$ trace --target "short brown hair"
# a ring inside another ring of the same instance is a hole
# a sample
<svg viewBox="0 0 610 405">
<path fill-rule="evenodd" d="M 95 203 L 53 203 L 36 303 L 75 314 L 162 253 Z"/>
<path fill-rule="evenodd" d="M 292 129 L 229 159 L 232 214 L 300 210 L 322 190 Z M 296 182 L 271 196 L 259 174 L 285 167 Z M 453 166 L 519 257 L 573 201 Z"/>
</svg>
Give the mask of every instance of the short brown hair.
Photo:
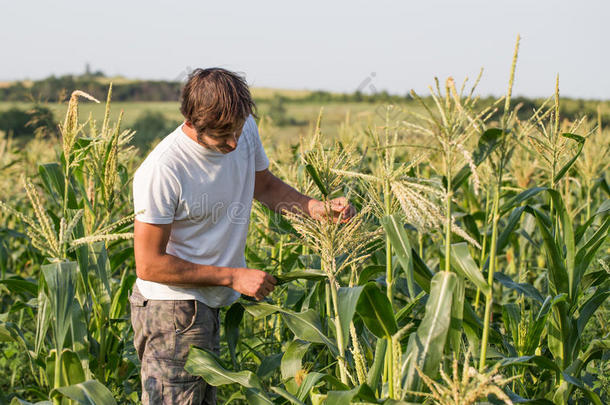
<svg viewBox="0 0 610 405">
<path fill-rule="evenodd" d="M 181 105 L 180 110 L 187 121 L 191 122 L 198 133 L 208 132 L 215 133 L 225 133 L 234 130 L 236 126 L 244 121 L 251 114 L 255 116 L 256 107 L 244 78 L 237 74 L 222 68 L 212 68 L 204 69 L 198 68 L 190 73 L 181 93 Z"/>
</svg>

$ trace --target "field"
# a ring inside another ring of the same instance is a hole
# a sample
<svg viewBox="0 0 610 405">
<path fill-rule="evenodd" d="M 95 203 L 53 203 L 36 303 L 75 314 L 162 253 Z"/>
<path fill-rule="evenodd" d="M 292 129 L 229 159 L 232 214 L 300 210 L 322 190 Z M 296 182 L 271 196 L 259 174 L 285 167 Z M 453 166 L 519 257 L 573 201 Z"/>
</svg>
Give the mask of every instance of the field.
<svg viewBox="0 0 610 405">
<path fill-rule="evenodd" d="M 608 103 L 602 103 L 598 113 L 581 118 L 564 117 L 558 89 L 550 89 L 550 99 L 537 110 L 523 112 L 511 98 L 512 72 L 505 97 L 481 103 L 451 78 L 436 82 L 432 92 L 398 106 L 358 103 L 315 104 L 285 103 L 285 114 L 292 122 L 279 127 L 269 116 L 271 101 L 261 101 L 259 128 L 274 173 L 298 189 L 323 201 L 346 195 L 359 213 L 347 224 L 317 221 L 299 213 L 276 214 L 259 204 L 254 206 L 246 252 L 248 266 L 269 272 L 279 280 L 279 287 L 262 303 L 244 297 L 222 311 L 221 357 L 201 348 L 191 348 L 186 370 L 219 387 L 220 403 L 277 404 L 472 404 L 476 403 L 601 404 L 610 402 L 610 304 L 610 131 L 603 122 Z M 0 140 L 0 348 L 0 403 L 138 404 L 141 390 L 127 298 L 135 280 L 131 183 L 133 173 L 151 144 L 137 151 L 130 128 L 145 111 L 159 111 L 169 120 L 180 120 L 176 103 L 93 103 L 73 92 L 69 105 L 50 105 L 62 126 L 60 139 Z M 262 89 L 259 97 L 269 100 L 271 89 Z M 125 113 L 120 128 L 116 125 L 121 109 Z M 589 112 L 596 102 L 581 102 Z"/>
<path fill-rule="evenodd" d="M 120 112 L 124 111 L 123 127 L 132 129 L 135 122 L 147 114 L 161 114 L 170 126 L 183 120 L 179 110 L 179 102 L 117 102 L 112 105 L 111 119 L 117 121 Z M 287 102 L 285 114 L 293 119 L 296 123 L 277 127 L 272 141 L 284 144 L 294 143 L 300 136 L 304 136 L 310 133 L 322 106 L 320 104 L 308 103 L 291 104 Z M 340 125 L 348 115 L 359 121 L 366 121 L 369 117 L 377 122 L 383 121 L 383 114 L 378 114 L 384 107 L 379 103 L 372 105 L 368 103 L 330 103 L 324 105 L 325 127 L 329 134 L 336 134 Z M 81 105 L 79 111 L 79 117 L 82 121 L 86 121 L 90 115 L 99 122 L 103 119 L 105 107 L 103 103 L 97 104 L 88 102 Z M 49 103 L 44 105 L 51 109 L 57 122 L 62 122 L 68 104 Z M 0 112 L 13 108 L 18 108 L 26 111 L 33 107 L 33 103 L 15 102 L 0 102 Z M 259 112 L 264 116 L 269 109 L 269 102 L 265 99 L 258 102 Z M 136 142 L 141 134 L 137 131 L 134 137 Z M 144 133 L 147 145 L 150 138 Z M 267 95 L 269 91 L 261 94 Z"/>
</svg>

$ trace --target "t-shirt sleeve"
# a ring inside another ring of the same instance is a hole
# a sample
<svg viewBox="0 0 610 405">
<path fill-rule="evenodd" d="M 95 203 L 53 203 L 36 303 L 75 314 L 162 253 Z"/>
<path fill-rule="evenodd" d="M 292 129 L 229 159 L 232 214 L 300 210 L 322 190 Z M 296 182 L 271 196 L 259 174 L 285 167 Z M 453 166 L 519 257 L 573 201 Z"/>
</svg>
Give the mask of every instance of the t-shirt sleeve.
<svg viewBox="0 0 610 405">
<path fill-rule="evenodd" d="M 261 171 L 267 169 L 269 166 L 269 160 L 262 144 L 256 123 L 253 117 L 251 116 L 248 118 L 251 129 L 251 133 L 253 141 L 254 146 L 255 162 L 255 171 Z"/>
<path fill-rule="evenodd" d="M 154 224 L 167 224 L 173 222 L 180 194 L 180 187 L 176 177 L 169 168 L 161 164 L 148 164 L 139 168 L 134 176 L 133 185 L 133 194 L 135 218 L 139 221 Z"/>
</svg>

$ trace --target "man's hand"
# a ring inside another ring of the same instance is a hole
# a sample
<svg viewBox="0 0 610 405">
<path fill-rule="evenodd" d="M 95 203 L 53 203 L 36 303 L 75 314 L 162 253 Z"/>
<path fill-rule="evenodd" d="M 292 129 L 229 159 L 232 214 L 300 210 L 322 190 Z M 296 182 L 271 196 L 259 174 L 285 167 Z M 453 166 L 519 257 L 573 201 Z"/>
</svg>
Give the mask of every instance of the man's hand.
<svg viewBox="0 0 610 405">
<path fill-rule="evenodd" d="M 355 208 L 349 203 L 345 197 L 338 197 L 325 203 L 321 201 L 313 199 L 309 201 L 309 214 L 313 219 L 321 220 L 330 218 L 334 222 L 340 221 L 342 223 L 348 222 L 356 213 Z"/>
<path fill-rule="evenodd" d="M 340 221 L 343 223 L 348 222 L 356 213 L 354 207 L 350 205 L 345 197 L 341 197 L 333 199 L 327 202 L 327 207 L 323 202 L 302 194 L 275 176 L 267 169 L 261 171 L 257 171 L 255 177 L 255 182 L 254 197 L 266 206 L 276 212 L 304 212 L 313 218 L 319 220 L 326 220 L 330 218 L 335 222 Z"/>
<path fill-rule="evenodd" d="M 238 292 L 255 298 L 260 301 L 266 296 L 274 290 L 277 281 L 274 277 L 263 271 L 255 269 L 245 268 L 236 268 L 233 272 L 231 283 L 231 287 Z"/>
<path fill-rule="evenodd" d="M 135 220 L 134 227 L 134 249 L 137 276 L 141 279 L 154 282 L 183 287 L 222 286 L 231 287 L 243 294 L 262 299 L 272 291 L 277 280 L 263 271 L 245 268 L 237 268 L 199 264 L 194 263 L 166 253 L 166 248 L 171 229 L 171 224 L 149 224 Z"/>
</svg>

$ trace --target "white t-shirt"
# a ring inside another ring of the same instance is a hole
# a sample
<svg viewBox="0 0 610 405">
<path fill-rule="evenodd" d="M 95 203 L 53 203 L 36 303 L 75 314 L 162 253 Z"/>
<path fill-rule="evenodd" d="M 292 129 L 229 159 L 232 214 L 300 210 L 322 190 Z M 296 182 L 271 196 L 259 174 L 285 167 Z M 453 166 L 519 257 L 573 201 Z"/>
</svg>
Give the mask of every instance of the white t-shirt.
<svg viewBox="0 0 610 405">
<path fill-rule="evenodd" d="M 197 264 L 233 267 L 245 267 L 245 246 L 250 217 L 255 181 L 255 172 L 268 168 L 269 162 L 260 140 L 257 127 L 251 115 L 246 121 L 235 150 L 226 154 L 208 149 L 187 136 L 182 129 L 182 124 L 160 142 L 145 159 L 135 173 L 133 183 L 134 212 L 145 211 L 135 217 L 138 221 L 155 224 L 172 224 L 170 237 L 166 249 L 167 253 Z M 196 299 L 212 307 L 230 305 L 241 295 L 231 288 L 220 286 L 185 288 L 138 279 L 136 283 L 143 296 L 149 299 L 168 300 Z"/>
</svg>

